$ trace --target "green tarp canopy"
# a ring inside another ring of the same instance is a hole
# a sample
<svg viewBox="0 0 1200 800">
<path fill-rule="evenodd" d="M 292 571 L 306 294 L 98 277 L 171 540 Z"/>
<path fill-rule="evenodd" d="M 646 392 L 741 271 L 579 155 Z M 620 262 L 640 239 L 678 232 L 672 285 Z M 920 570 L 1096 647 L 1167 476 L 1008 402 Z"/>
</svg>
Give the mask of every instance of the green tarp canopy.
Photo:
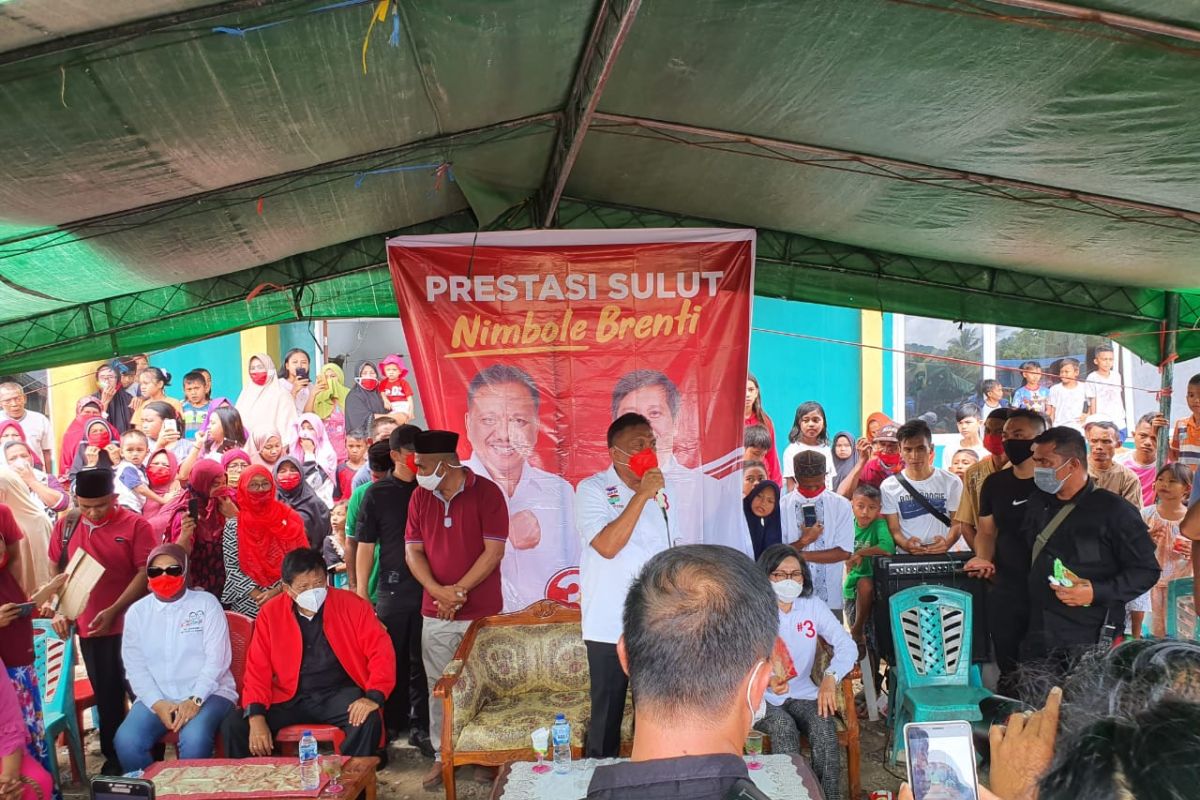
<svg viewBox="0 0 1200 800">
<path fill-rule="evenodd" d="M 389 316 L 398 313 L 384 264 L 384 237 L 394 233 L 516 228 L 713 225 L 759 228 L 757 294 L 946 318 L 1111 335 L 1147 359 L 1159 360 L 1160 332 L 1178 300 L 1179 355 L 1200 355 L 1200 154 L 1200 6 L 1189 0 L 842 0 L 323 0 L 122 0 L 0 0 L 0 371 L 11 372 L 163 347 L 260 324 L 319 317 Z"/>
</svg>

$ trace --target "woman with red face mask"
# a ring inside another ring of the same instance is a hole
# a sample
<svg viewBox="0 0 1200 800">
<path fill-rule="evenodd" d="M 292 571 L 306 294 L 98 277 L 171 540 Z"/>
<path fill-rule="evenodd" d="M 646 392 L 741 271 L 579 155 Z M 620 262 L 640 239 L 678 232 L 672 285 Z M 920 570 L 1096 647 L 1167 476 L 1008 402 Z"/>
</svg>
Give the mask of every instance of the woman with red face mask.
<svg viewBox="0 0 1200 800">
<path fill-rule="evenodd" d="M 375 417 L 388 413 L 378 389 L 380 381 L 376 367 L 370 362 L 364 362 L 359 368 L 355 382 L 345 400 L 345 419 L 346 431 L 363 434 L 369 431 Z"/>
<path fill-rule="evenodd" d="M 119 432 L 102 417 L 88 419 L 84 426 L 82 438 L 78 445 L 68 474 L 73 479 L 80 470 L 93 466 L 111 469 L 114 465 L 113 447 L 119 455 Z"/>
<path fill-rule="evenodd" d="M 190 587 L 207 591 L 220 598 L 224 589 L 225 575 L 222 548 L 222 536 L 226 513 L 235 513 L 232 501 L 233 492 L 226 487 L 225 471 L 220 463 L 204 458 L 194 466 L 188 478 L 187 488 L 171 506 L 170 520 L 165 540 L 180 544 L 189 553 L 190 565 L 189 573 Z"/>
<path fill-rule="evenodd" d="M 270 356 L 264 353 L 253 354 L 248 363 L 248 381 L 239 396 L 235 406 L 239 413 L 245 430 L 252 433 L 260 429 L 272 428 L 279 431 L 290 431 L 297 417 L 294 399 L 278 377 L 274 363 Z"/>
<path fill-rule="evenodd" d="M 290 551 L 309 546 L 303 520 L 295 510 L 277 498 L 275 485 L 269 470 L 262 465 L 254 464 L 244 470 L 239 477 L 237 495 L 237 559 L 246 582 L 238 587 L 240 591 L 239 601 L 230 605 L 253 618 L 261 605 L 282 591 L 280 583 L 283 557 Z"/>
<path fill-rule="evenodd" d="M 146 462 L 147 483 L 155 493 L 165 497 L 180 488 L 179 471 L 179 461 L 169 449 L 161 448 L 152 453 Z M 148 521 L 155 532 L 165 532 L 169 526 L 174 503 L 160 504 L 151 499 L 147 499 L 143 507 L 142 515 Z"/>
<path fill-rule="evenodd" d="M 287 454 L 278 461 L 275 468 L 275 482 L 278 488 L 278 498 L 296 511 L 303 518 L 310 548 L 320 550 L 325 539 L 332 531 L 329 506 L 325 504 L 305 478 L 304 466 L 294 457 Z"/>
<path fill-rule="evenodd" d="M 153 762 L 152 748 L 168 732 L 178 733 L 179 758 L 206 759 L 213 756 L 215 738 L 222 720 L 237 703 L 238 693 L 230 668 L 232 655 L 226 618 L 218 600 L 207 592 L 188 589 L 188 557 L 182 546 L 166 543 L 153 549 L 146 564 L 150 594 L 136 602 L 127 610 L 121 650 L 128 682 L 137 699 L 116 734 L 115 745 L 122 768 L 127 771 L 142 770 Z"/>
</svg>

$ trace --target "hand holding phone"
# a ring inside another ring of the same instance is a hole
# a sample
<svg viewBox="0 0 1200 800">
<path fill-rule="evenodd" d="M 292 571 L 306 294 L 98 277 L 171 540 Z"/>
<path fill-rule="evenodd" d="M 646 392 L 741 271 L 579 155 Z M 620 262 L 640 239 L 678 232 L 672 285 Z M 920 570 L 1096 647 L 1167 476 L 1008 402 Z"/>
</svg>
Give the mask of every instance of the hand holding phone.
<svg viewBox="0 0 1200 800">
<path fill-rule="evenodd" d="M 191 497 L 188 501 L 188 516 L 192 518 L 193 521 L 198 521 L 199 513 L 199 499 L 195 497 Z"/>
<path fill-rule="evenodd" d="M 908 782 L 913 792 L 914 800 L 928 800 L 951 797 L 961 800 L 980 800 L 976 770 L 976 759 L 970 722 L 958 721 L 911 723 L 905 725 L 904 733 L 908 770 Z"/>
</svg>

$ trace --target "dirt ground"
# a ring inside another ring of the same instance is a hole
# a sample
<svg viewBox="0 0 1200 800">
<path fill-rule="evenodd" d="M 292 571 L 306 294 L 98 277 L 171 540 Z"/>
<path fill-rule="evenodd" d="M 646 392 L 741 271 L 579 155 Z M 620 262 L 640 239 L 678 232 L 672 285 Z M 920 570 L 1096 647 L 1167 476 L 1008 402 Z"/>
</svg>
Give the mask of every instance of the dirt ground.
<svg viewBox="0 0 1200 800">
<path fill-rule="evenodd" d="M 420 755 L 414 747 L 394 743 L 389 752 L 389 765 L 379 773 L 379 797 L 383 800 L 429 800 L 443 796 L 442 790 L 427 792 L 421 787 L 421 780 L 431 762 Z M 862 758 L 862 785 L 865 793 L 879 788 L 897 791 L 903 774 L 903 766 L 888 769 L 883 765 L 885 729 L 883 721 L 873 723 L 863 720 L 861 726 Z M 458 797 L 462 800 L 486 800 L 492 786 L 474 782 L 474 767 L 460 768 L 457 774 Z M 102 761 L 95 732 L 90 730 L 85 737 L 89 773 L 99 769 Z M 73 800 L 89 797 L 87 789 L 78 785 L 64 786 L 64 796 Z M 64 778 L 69 780 L 68 760 L 65 749 L 59 753 L 59 765 L 63 768 Z"/>
</svg>

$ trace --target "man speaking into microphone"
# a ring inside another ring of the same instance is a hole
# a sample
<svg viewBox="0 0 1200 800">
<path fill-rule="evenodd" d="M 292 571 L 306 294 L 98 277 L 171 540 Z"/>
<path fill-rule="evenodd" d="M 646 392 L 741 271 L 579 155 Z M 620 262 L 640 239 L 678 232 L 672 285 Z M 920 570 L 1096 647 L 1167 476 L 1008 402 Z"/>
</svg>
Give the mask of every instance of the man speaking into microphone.
<svg viewBox="0 0 1200 800">
<path fill-rule="evenodd" d="M 618 756 L 628 680 L 617 657 L 616 644 L 622 633 L 622 611 L 628 589 L 645 563 L 655 554 L 670 547 L 678 536 L 670 507 L 671 490 L 658 466 L 655 435 L 648 418 L 636 413 L 621 414 L 607 429 L 607 443 L 612 466 L 578 483 L 575 505 L 577 528 L 584 546 L 580 564 L 582 628 L 588 658 L 591 686 L 591 715 L 585 756 L 597 758 Z"/>
</svg>

